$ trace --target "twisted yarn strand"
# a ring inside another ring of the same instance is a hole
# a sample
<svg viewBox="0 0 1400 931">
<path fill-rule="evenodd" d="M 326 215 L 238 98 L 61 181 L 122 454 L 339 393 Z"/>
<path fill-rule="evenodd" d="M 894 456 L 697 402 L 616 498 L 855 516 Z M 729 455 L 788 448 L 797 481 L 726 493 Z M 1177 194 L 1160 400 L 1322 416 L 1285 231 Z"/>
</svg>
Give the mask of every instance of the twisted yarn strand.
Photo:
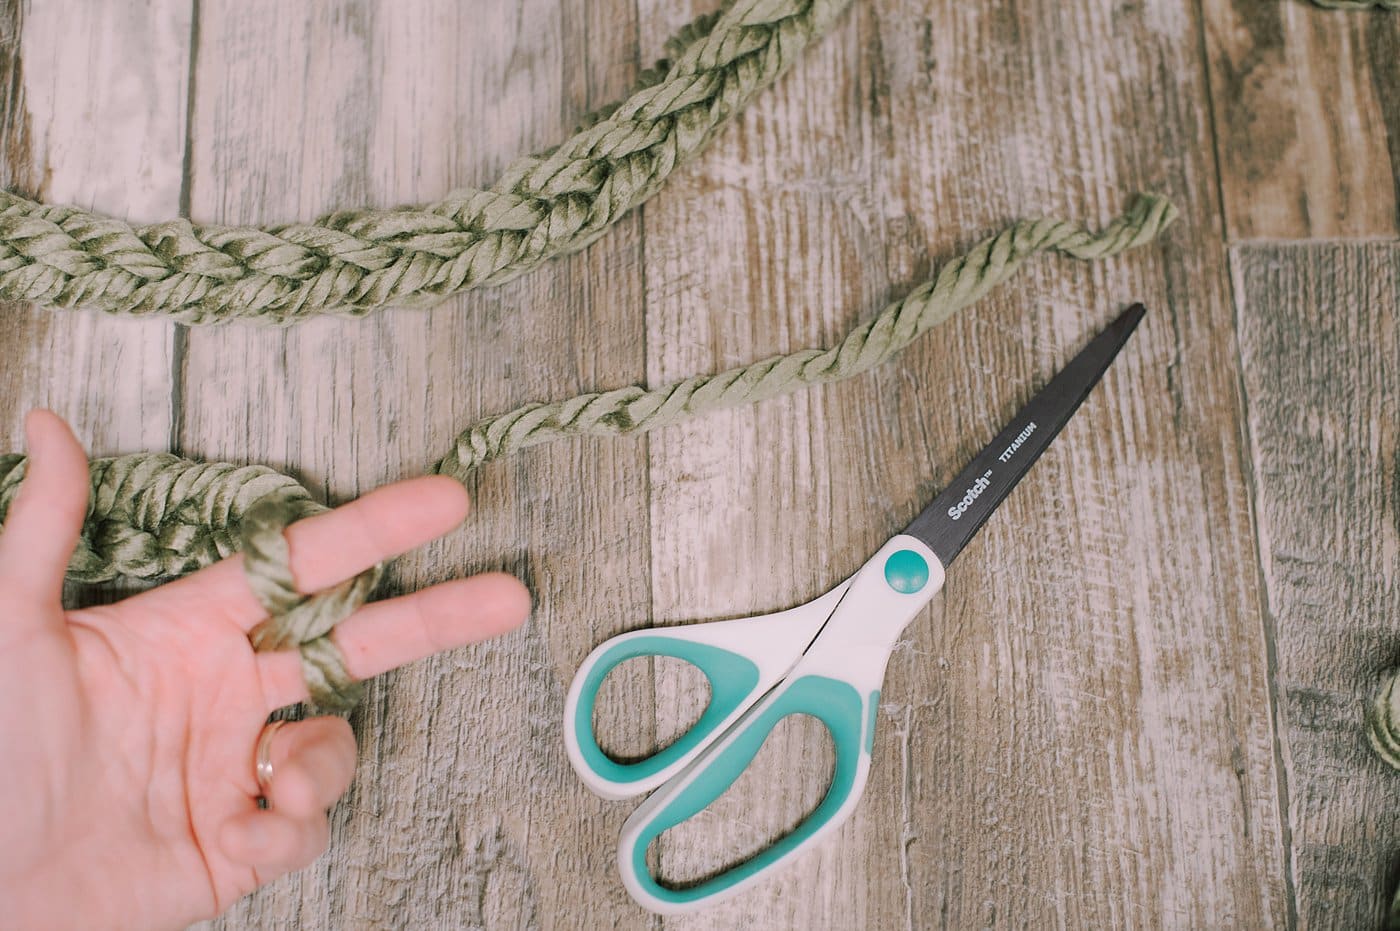
<svg viewBox="0 0 1400 931">
<path fill-rule="evenodd" d="M 694 377 L 658 388 L 629 387 L 586 394 L 551 404 L 530 404 L 475 424 L 460 434 L 452 450 L 432 468 L 463 481 L 484 463 L 534 445 L 569 436 L 626 434 L 651 429 L 715 410 L 752 403 L 805 387 L 838 381 L 866 371 L 893 357 L 920 335 L 973 302 L 1013 274 L 1028 257 L 1049 249 L 1080 259 L 1101 259 L 1153 240 L 1176 216 L 1175 208 L 1164 197 L 1142 196 L 1118 219 L 1096 234 L 1064 221 L 1035 220 L 1018 223 L 942 267 L 933 281 L 925 283 L 866 323 L 858 326 L 833 347 L 804 349 L 712 375 Z"/>
<path fill-rule="evenodd" d="M 68 206 L 49 206 L 0 191 L 0 298 L 134 315 L 167 315 L 185 324 L 213 324 L 241 318 L 281 326 L 328 312 L 359 317 L 383 306 L 423 307 L 470 288 L 507 281 L 555 256 L 584 248 L 624 214 L 656 193 L 676 167 L 691 158 L 760 90 L 779 77 L 849 4 L 851 0 L 730 0 L 718 13 L 692 22 L 667 44 L 672 58 L 645 75 L 629 98 L 594 115 L 586 127 L 556 148 L 515 161 L 490 190 L 462 189 L 426 206 L 339 211 L 311 223 L 262 228 L 197 225 L 183 219 L 142 227 Z"/>
</svg>

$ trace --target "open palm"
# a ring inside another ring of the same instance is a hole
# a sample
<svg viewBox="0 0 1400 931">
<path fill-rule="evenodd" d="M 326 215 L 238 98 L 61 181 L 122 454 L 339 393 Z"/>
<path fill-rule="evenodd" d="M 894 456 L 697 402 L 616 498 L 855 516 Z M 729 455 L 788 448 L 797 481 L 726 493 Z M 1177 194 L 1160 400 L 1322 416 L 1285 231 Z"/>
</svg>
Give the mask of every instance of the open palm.
<svg viewBox="0 0 1400 931">
<path fill-rule="evenodd" d="M 0 763 L 9 805 L 0 839 L 0 924 L 19 928 L 178 927 L 216 914 L 264 882 L 313 862 L 329 841 L 326 810 L 348 788 L 356 760 L 354 736 L 342 718 L 325 717 L 289 724 L 276 733 L 271 747 L 275 773 L 267 809 L 260 808 L 253 766 L 254 746 L 270 712 L 306 698 L 296 651 L 254 653 L 246 633 L 267 616 L 246 584 L 238 555 L 114 605 L 64 611 L 60 599 L 63 577 L 86 512 L 89 481 L 86 457 L 67 425 L 50 411 L 35 411 L 26 419 L 30 468 L 0 535 Z M 446 582 L 416 593 L 366 605 L 333 633 L 352 675 L 363 679 L 418 658 L 503 632 L 522 622 L 530 607 L 524 587 L 511 576 L 492 574 Z M 336 510 L 297 523 L 287 530 L 294 576 L 302 592 L 326 587 L 456 528 L 468 510 L 466 491 L 449 477 L 424 477 L 386 486 Z"/>
</svg>

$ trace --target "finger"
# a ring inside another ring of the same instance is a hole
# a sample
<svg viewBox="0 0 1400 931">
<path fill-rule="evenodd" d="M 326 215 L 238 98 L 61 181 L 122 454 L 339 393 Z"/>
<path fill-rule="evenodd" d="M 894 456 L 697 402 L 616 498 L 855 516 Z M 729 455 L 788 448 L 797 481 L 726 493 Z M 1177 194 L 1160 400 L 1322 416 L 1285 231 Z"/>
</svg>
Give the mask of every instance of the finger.
<svg viewBox="0 0 1400 931">
<path fill-rule="evenodd" d="M 29 458 L 20 489 L 6 516 L 0 539 L 0 578 L 8 590 L 20 589 L 40 598 L 57 601 L 61 596 L 63 580 L 86 515 L 90 482 L 87 456 L 68 425 L 54 412 L 36 408 L 25 417 L 26 446 Z"/>
<path fill-rule="evenodd" d="M 502 573 L 491 573 L 455 580 L 395 598 L 368 604 L 340 624 L 330 635 L 345 655 L 347 671 L 359 681 L 427 656 L 493 637 L 518 627 L 528 615 L 531 606 L 528 592 L 518 579 Z M 298 653 L 292 649 L 258 654 L 259 672 L 269 711 L 308 699 Z"/>
<path fill-rule="evenodd" d="M 470 504 L 464 486 L 448 476 L 424 476 L 381 487 L 330 512 L 293 523 L 287 530 L 292 575 L 298 590 L 307 593 L 329 587 L 376 564 L 436 538 L 461 525 Z M 241 555 L 236 555 L 183 578 L 137 596 L 145 606 L 205 617 L 213 606 L 244 630 L 250 629 L 267 616 L 244 578 Z"/>
<path fill-rule="evenodd" d="M 353 777 L 357 756 L 355 737 L 348 722 L 338 717 L 318 717 L 283 725 L 274 735 L 269 749 L 273 770 L 268 799 L 270 807 L 293 818 L 304 818 L 324 814 L 347 790 Z"/>
<path fill-rule="evenodd" d="M 282 874 L 301 869 L 311 864 L 326 850 L 329 840 L 329 824 L 325 813 L 319 813 L 310 817 L 296 818 L 275 809 L 249 811 L 229 818 L 220 829 L 220 845 L 229 859 L 254 869 L 261 881 L 266 882 Z"/>
</svg>

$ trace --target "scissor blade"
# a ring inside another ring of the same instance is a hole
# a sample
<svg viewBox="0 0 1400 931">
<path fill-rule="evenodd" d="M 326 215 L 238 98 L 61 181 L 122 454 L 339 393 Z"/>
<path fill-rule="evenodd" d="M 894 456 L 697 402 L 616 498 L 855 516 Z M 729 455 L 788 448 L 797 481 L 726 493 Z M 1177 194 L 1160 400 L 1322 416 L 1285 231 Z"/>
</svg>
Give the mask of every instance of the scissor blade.
<svg viewBox="0 0 1400 931">
<path fill-rule="evenodd" d="M 1016 415 L 1013 420 L 904 531 L 926 543 L 946 568 L 953 561 L 1063 428 L 1107 369 L 1146 312 L 1144 305 L 1134 304 L 1100 333 Z"/>
</svg>

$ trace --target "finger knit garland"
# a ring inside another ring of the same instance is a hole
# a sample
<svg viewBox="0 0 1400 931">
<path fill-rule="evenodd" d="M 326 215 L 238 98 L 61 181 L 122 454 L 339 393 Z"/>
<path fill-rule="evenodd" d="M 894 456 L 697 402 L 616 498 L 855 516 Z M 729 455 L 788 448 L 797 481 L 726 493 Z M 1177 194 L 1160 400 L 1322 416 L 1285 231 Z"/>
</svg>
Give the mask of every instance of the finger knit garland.
<svg viewBox="0 0 1400 931">
<path fill-rule="evenodd" d="M 582 249 L 625 213 L 657 192 L 676 167 L 692 157 L 760 90 L 784 72 L 813 40 L 822 35 L 851 0 L 733 0 L 715 14 L 696 19 L 667 43 L 668 60 L 645 74 L 629 98 L 593 114 L 588 126 L 556 148 L 517 160 L 489 190 L 458 190 L 436 203 L 421 206 L 337 211 L 311 223 L 258 228 L 197 225 L 182 219 L 141 227 L 72 207 L 46 205 L 0 191 L 0 299 L 99 309 L 116 314 L 165 315 L 185 324 L 213 324 L 241 318 L 280 326 L 325 313 L 361 316 L 384 306 L 425 307 L 461 291 L 514 278 L 551 257 Z"/>
</svg>

